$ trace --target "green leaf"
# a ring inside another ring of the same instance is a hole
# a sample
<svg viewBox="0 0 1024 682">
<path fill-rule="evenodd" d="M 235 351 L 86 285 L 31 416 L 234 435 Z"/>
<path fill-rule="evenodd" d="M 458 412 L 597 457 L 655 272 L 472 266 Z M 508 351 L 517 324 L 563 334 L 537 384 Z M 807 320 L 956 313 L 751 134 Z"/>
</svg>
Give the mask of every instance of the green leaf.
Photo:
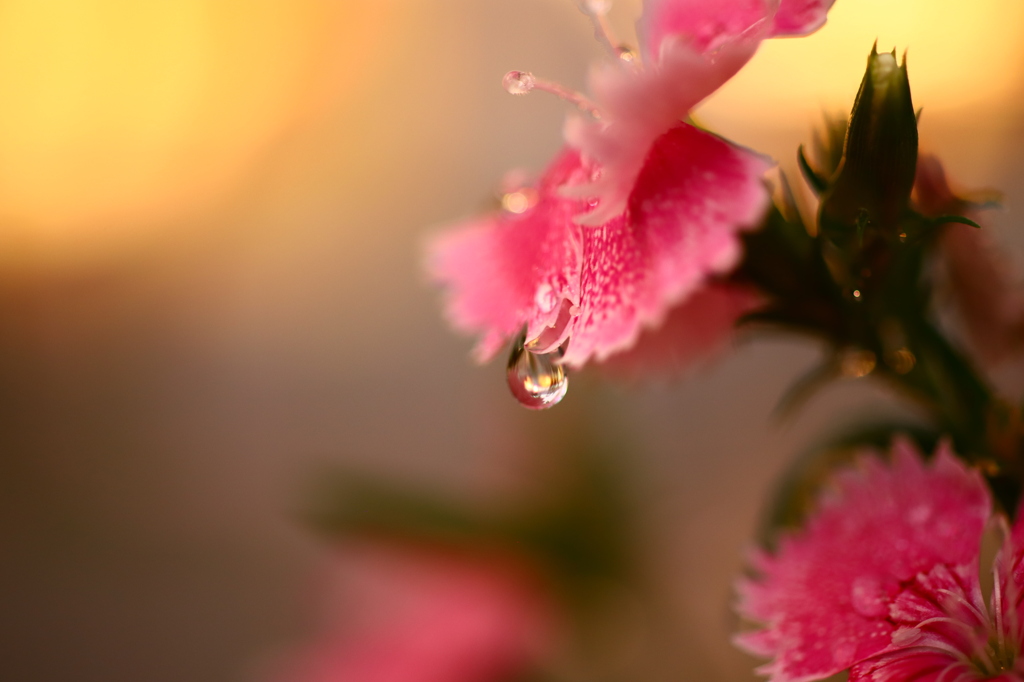
<svg viewBox="0 0 1024 682">
<path fill-rule="evenodd" d="M 773 411 L 772 417 L 778 421 L 784 421 L 790 418 L 814 395 L 827 384 L 839 376 L 839 366 L 832 358 L 812 368 L 801 376 L 786 390 Z"/>
</svg>

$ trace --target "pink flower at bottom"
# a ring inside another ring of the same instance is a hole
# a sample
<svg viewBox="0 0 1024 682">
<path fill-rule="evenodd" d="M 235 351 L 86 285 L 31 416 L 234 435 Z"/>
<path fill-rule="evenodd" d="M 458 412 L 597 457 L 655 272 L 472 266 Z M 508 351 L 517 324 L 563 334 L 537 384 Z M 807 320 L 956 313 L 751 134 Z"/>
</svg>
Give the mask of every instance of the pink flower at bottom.
<svg viewBox="0 0 1024 682">
<path fill-rule="evenodd" d="M 366 546 L 355 549 L 354 556 L 347 556 L 341 575 L 341 601 L 331 607 L 331 622 L 314 641 L 292 655 L 272 682 L 506 682 L 538 663 L 552 635 L 554 618 L 548 600 L 527 573 L 505 563 L 430 550 L 393 546 Z"/>
<path fill-rule="evenodd" d="M 1017 522 L 994 562 L 995 585 L 989 604 L 983 600 L 978 568 L 982 535 L 990 518 L 991 499 L 979 474 L 965 467 L 943 444 L 928 464 L 908 441 L 895 442 L 890 465 L 866 456 L 859 470 L 838 474 L 833 490 L 803 530 L 783 540 L 776 553 L 755 558 L 757 577 L 740 581 L 740 614 L 765 624 L 763 629 L 741 635 L 737 642 L 748 651 L 774 659 L 760 670 L 776 682 L 819 680 L 849 668 L 851 682 L 965 682 L 971 680 L 1024 680 L 1022 586 L 1024 582 L 1024 524 Z"/>
</svg>

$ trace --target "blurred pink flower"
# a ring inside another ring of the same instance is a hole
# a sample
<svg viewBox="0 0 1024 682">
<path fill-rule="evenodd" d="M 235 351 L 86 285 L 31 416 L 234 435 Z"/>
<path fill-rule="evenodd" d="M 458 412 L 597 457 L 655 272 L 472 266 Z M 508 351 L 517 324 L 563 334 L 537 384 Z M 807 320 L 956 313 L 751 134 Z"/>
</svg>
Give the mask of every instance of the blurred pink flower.
<svg viewBox="0 0 1024 682">
<path fill-rule="evenodd" d="M 553 634 L 553 614 L 544 593 L 524 570 L 493 558 L 472 557 L 410 547 L 364 545 L 347 554 L 341 568 L 341 599 L 329 608 L 331 620 L 314 641 L 291 657 L 273 682 L 504 682 L 524 672 L 541 659 Z"/>
<path fill-rule="evenodd" d="M 944 266 L 945 286 L 973 349 L 983 362 L 992 366 L 1012 356 L 1024 353 L 1024 290 L 1019 273 L 1015 273 L 1007 259 L 1000 254 L 988 231 L 953 223 L 944 227 L 939 243 L 939 250 Z M 938 158 L 930 155 L 920 155 L 915 182 L 915 194 L 920 210 L 928 216 L 957 215 L 978 218 L 978 205 L 957 197 L 950 188 L 942 165 Z"/>
<path fill-rule="evenodd" d="M 1024 680 L 1024 662 L 1018 657 L 1022 644 L 1022 586 L 1024 579 L 1024 526 L 1019 522 L 1007 537 L 994 565 L 995 583 L 990 604 L 983 600 L 978 572 L 981 539 L 990 515 L 990 495 L 979 474 L 958 461 L 944 444 L 928 465 L 909 442 L 896 441 L 889 466 L 874 457 L 865 457 L 859 471 L 847 471 L 836 476 L 834 489 L 802 532 L 784 539 L 775 556 L 761 555 L 754 560 L 759 577 L 740 582 L 740 613 L 766 624 L 764 629 L 741 635 L 737 640 L 744 649 L 775 659 L 759 670 L 776 682 L 818 680 L 850 668 L 849 680 L 878 682 L 992 680 Z"/>
<path fill-rule="evenodd" d="M 647 65 L 622 61 L 596 70 L 591 80 L 600 118 L 595 120 L 572 119 L 566 128 L 570 149 L 562 151 L 529 194 L 534 203 L 475 219 L 438 238 L 430 245 L 428 266 L 434 279 L 447 288 L 447 314 L 454 327 L 481 336 L 475 354 L 484 361 L 524 327 L 532 352 L 549 353 L 569 340 L 563 362 L 576 367 L 632 347 L 645 328 L 657 328 L 676 307 L 701 288 L 710 276 L 731 271 L 741 256 L 740 232 L 756 227 L 770 201 L 761 176 L 772 164 L 767 159 L 682 121 L 692 107 L 725 82 L 753 53 L 762 37 L 807 32 L 821 25 L 831 1 L 663 0 L 647 3 L 642 24 Z"/>
</svg>

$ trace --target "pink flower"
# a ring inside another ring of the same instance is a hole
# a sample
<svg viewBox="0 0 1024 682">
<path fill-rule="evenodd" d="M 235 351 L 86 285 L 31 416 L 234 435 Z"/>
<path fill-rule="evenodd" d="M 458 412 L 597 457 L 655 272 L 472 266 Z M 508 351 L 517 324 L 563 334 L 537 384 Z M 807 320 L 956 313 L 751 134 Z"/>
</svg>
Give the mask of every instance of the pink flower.
<svg viewBox="0 0 1024 682">
<path fill-rule="evenodd" d="M 632 347 L 643 330 L 660 326 L 673 308 L 702 288 L 709 277 L 732 270 L 741 256 L 740 232 L 756 227 L 768 205 L 768 193 L 761 179 L 770 161 L 683 121 L 692 107 L 722 84 L 751 56 L 761 37 L 810 31 L 820 25 L 831 2 L 663 0 L 648 3 L 643 17 L 645 66 L 622 62 L 597 70 L 592 78 L 600 119 L 570 121 L 567 132 L 570 148 L 560 153 L 529 193 L 535 202 L 475 219 L 436 239 L 428 250 L 431 276 L 447 288 L 447 314 L 455 328 L 481 336 L 475 353 L 481 361 L 490 358 L 508 339 L 524 329 L 532 352 L 548 353 L 568 342 L 563 362 L 576 367 Z"/>
<path fill-rule="evenodd" d="M 568 141 L 603 168 L 600 177 L 576 190 L 599 197 L 600 205 L 580 220 L 586 224 L 599 225 L 625 209 L 630 192 L 656 139 L 689 115 L 691 110 L 725 83 L 753 56 L 763 38 L 809 34 L 821 27 L 834 0 L 647 0 L 638 28 L 644 64 L 614 63 L 600 65 L 591 72 L 589 84 L 601 117 L 598 121 L 570 118 L 565 132 Z M 698 167 L 713 160 L 697 158 L 691 161 Z"/>
<path fill-rule="evenodd" d="M 888 466 L 875 457 L 864 457 L 859 471 L 847 471 L 836 476 L 834 490 L 821 501 L 820 509 L 801 532 L 784 539 L 776 554 L 756 557 L 758 577 L 740 582 L 740 613 L 765 624 L 764 629 L 740 635 L 738 643 L 751 652 L 774 659 L 760 670 L 776 682 L 818 680 L 850 668 L 850 681 L 899 682 L 953 682 L 971 680 L 1024 680 L 1024 662 L 1018 655 L 1023 644 L 1021 590 L 1024 578 L 1024 525 L 1018 522 L 994 562 L 995 585 L 989 605 L 983 600 L 978 572 L 981 538 L 990 517 L 991 499 L 982 478 L 957 460 L 944 444 L 928 465 L 907 441 L 896 441 Z"/>
<path fill-rule="evenodd" d="M 315 641 L 292 656 L 274 680 L 278 682 L 500 682 L 514 678 L 538 662 L 552 633 L 552 614 L 544 594 L 524 571 L 495 560 L 406 547 L 367 546 L 356 549 L 342 571 L 342 599 L 332 607 L 332 621 Z"/>
</svg>

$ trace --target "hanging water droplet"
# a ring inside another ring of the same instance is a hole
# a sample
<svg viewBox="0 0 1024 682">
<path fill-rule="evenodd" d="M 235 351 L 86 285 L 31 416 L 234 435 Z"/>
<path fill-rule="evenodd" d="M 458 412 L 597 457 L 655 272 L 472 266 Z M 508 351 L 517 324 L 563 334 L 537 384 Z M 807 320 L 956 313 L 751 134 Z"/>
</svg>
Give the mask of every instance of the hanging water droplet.
<svg viewBox="0 0 1024 682">
<path fill-rule="evenodd" d="M 520 334 L 513 343 L 507 366 L 507 381 L 513 395 L 525 408 L 537 410 L 550 408 L 561 401 L 567 391 L 568 381 L 564 367 L 556 362 L 561 353 L 539 354 L 531 352 L 524 347 L 525 334 Z"/>
<path fill-rule="evenodd" d="M 509 93 L 515 95 L 522 95 L 526 94 L 532 90 L 536 84 L 536 79 L 533 73 L 513 70 L 508 72 L 503 78 L 503 87 Z"/>
</svg>

